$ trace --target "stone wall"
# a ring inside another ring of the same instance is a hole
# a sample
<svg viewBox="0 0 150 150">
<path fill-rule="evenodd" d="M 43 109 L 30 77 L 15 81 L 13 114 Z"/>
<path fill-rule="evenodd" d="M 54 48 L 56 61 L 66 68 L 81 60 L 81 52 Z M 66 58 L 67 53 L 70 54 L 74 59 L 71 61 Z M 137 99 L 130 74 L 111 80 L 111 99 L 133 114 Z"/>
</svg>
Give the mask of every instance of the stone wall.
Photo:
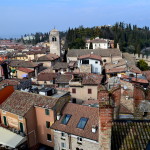
<svg viewBox="0 0 150 150">
<path fill-rule="evenodd" d="M 91 65 L 87 64 L 88 65 L 83 64 L 81 65 L 80 66 L 80 72 L 89 73 L 91 73 L 92 69 Z"/>
</svg>

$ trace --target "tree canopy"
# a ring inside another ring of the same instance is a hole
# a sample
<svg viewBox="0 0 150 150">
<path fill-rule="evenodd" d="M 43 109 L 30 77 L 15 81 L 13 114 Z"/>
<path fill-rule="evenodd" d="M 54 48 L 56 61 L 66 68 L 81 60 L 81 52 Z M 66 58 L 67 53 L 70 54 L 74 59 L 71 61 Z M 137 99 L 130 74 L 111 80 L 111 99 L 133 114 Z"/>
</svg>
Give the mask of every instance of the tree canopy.
<svg viewBox="0 0 150 150">
<path fill-rule="evenodd" d="M 148 64 L 143 60 L 139 60 L 137 63 L 137 67 L 141 70 L 143 71 L 148 70 L 149 70 Z"/>
<path fill-rule="evenodd" d="M 117 47 L 117 43 L 119 44 L 120 50 L 124 52 L 135 53 L 140 54 L 142 49 L 150 46 L 150 32 L 149 27 L 146 27 L 146 26 L 142 28 L 137 27 L 136 25 L 126 24 L 122 22 L 118 23 L 116 23 L 116 24 L 110 27 L 111 26 L 103 26 L 99 27 L 85 28 L 82 26 L 81 26 L 78 28 L 69 28 L 69 29 L 66 34 L 66 49 L 68 48 L 72 49 L 74 46 L 74 44 L 73 44 L 77 39 L 81 39 L 85 41 L 87 38 L 92 39 L 96 37 L 98 37 L 106 39 L 114 40 L 114 44 L 116 48 Z M 79 48 L 81 47 L 76 47 Z"/>
</svg>

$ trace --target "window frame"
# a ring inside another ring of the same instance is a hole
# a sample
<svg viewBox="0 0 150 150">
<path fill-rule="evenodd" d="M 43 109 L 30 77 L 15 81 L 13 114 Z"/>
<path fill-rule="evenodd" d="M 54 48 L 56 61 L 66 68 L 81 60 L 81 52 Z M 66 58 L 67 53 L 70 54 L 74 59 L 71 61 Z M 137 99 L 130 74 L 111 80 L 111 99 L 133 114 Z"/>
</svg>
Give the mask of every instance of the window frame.
<svg viewBox="0 0 150 150">
<path fill-rule="evenodd" d="M 47 134 L 47 141 L 48 141 L 52 142 L 52 138 L 51 134 Z M 50 136 L 50 141 L 49 139 Z"/>
<path fill-rule="evenodd" d="M 45 109 L 45 115 L 50 115 L 50 110 L 49 109 Z"/>
<path fill-rule="evenodd" d="M 88 121 L 88 118 L 82 117 L 81 117 L 77 125 L 77 128 L 82 129 L 84 129 Z M 81 119 L 86 119 L 84 124 L 83 126 L 81 121 L 85 121 Z M 81 126 L 82 124 L 82 128 Z M 81 124 L 81 125 L 80 126 L 80 124 Z"/>
<path fill-rule="evenodd" d="M 61 149 L 66 149 L 66 143 L 62 142 L 61 143 Z"/>
<path fill-rule="evenodd" d="M 72 88 L 72 93 L 76 94 L 76 88 Z"/>
<path fill-rule="evenodd" d="M 90 63 L 89 59 L 83 59 L 82 62 L 83 66 L 85 64 L 89 64 Z"/>
<path fill-rule="evenodd" d="M 63 124 L 63 125 L 67 125 L 72 115 L 69 114 L 65 114 L 65 116 L 62 118 L 62 120 L 61 120 L 61 124 Z M 68 120 L 67 121 L 65 121 L 67 116 L 68 115 Z M 65 122 L 64 121 L 65 121 Z"/>
<path fill-rule="evenodd" d="M 46 121 L 46 128 L 50 128 L 50 122 L 48 121 Z"/>
<path fill-rule="evenodd" d="M 92 89 L 88 89 L 88 94 L 92 94 Z"/>
</svg>

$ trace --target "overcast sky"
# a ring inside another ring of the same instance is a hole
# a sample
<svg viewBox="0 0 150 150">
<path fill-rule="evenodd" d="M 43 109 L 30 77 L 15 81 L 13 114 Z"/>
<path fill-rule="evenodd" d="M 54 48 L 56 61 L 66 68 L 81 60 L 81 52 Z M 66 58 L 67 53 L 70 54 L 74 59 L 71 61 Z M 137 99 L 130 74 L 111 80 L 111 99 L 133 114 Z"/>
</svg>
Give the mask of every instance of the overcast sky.
<svg viewBox="0 0 150 150">
<path fill-rule="evenodd" d="M 0 37 L 19 37 L 27 33 L 43 32 L 47 32 L 54 28 L 54 27 L 61 31 L 66 31 L 70 27 L 77 27 L 82 24 L 84 27 L 90 27 L 104 25 L 113 25 L 117 22 L 122 21 L 126 23 L 136 24 L 141 27 L 146 26 L 150 26 L 150 0 L 0 0 Z"/>
</svg>

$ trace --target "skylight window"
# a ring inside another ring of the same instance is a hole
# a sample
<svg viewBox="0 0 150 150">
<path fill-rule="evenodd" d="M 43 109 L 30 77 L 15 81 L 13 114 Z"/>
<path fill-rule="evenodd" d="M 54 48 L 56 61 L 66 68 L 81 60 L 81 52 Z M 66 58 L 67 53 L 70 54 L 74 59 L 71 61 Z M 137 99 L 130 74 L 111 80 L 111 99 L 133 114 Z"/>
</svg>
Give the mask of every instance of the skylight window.
<svg viewBox="0 0 150 150">
<path fill-rule="evenodd" d="M 81 118 L 77 126 L 77 128 L 84 129 L 86 124 L 88 120 L 88 118 Z"/>
<path fill-rule="evenodd" d="M 67 124 L 71 117 L 71 115 L 70 114 L 66 114 L 62 120 L 61 123 L 65 125 Z"/>
</svg>

